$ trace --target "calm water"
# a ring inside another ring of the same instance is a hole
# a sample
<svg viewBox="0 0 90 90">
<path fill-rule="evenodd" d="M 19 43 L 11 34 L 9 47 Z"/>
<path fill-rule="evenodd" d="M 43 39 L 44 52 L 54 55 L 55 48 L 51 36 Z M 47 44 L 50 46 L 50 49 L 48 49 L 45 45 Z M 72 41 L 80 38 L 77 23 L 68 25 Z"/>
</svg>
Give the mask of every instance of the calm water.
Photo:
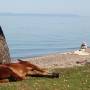
<svg viewBox="0 0 90 90">
<path fill-rule="evenodd" d="M 0 23 L 2 26 L 4 32 L 6 36 L 8 44 L 10 49 L 11 57 L 15 57 L 13 58 L 20 57 L 24 57 L 41 56 L 42 54 L 46 54 L 58 52 L 62 52 L 72 50 L 79 48 L 80 45 L 82 41 L 86 41 L 89 45 L 90 43 L 90 36 L 89 38 L 90 30 L 90 17 L 84 17 L 66 16 L 62 16 L 44 15 L 26 15 L 28 16 L 22 15 L 19 15 L 15 16 L 0 16 Z"/>
</svg>

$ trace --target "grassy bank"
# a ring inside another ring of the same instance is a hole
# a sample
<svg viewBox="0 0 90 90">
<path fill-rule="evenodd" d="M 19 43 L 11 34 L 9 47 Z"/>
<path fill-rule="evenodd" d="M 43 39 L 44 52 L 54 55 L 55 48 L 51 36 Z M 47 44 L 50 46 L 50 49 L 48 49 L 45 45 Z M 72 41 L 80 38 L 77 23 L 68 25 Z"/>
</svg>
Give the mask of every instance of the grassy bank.
<svg viewBox="0 0 90 90">
<path fill-rule="evenodd" d="M 63 69 L 55 69 L 54 71 L 62 73 L 60 74 L 60 78 L 59 79 L 57 78 L 52 79 L 48 78 L 44 78 L 42 77 L 43 78 L 37 77 L 39 78 L 31 77 L 27 80 L 25 80 L 18 82 L 13 82 L 0 84 L 0 90 L 90 90 L 90 65 L 86 65 L 82 67 L 78 67 Z"/>
</svg>

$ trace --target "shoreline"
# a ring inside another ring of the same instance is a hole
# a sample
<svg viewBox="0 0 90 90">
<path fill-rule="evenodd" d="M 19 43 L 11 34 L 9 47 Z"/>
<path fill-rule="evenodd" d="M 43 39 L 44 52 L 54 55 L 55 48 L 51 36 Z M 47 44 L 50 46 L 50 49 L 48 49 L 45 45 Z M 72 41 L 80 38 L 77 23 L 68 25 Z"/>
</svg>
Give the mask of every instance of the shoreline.
<svg viewBox="0 0 90 90">
<path fill-rule="evenodd" d="M 86 63 L 77 64 L 76 62 L 78 61 L 83 62 L 81 61 L 88 60 L 86 61 L 90 62 L 90 48 L 88 48 L 84 51 L 80 51 L 78 50 L 62 53 L 56 53 L 40 56 L 39 57 L 25 58 L 26 59 L 20 58 L 23 60 L 29 61 L 34 64 L 42 68 L 64 68 L 77 66 L 81 66 L 85 64 Z"/>
<path fill-rule="evenodd" d="M 22 57 L 11 57 L 12 59 L 16 59 L 20 58 L 24 59 L 29 58 L 39 57 L 46 56 L 48 55 L 61 53 L 62 54 L 67 52 L 71 52 L 76 50 L 78 49 L 71 49 L 73 50 L 69 50 L 57 51 L 49 53 L 37 55 L 34 55 Z"/>
</svg>

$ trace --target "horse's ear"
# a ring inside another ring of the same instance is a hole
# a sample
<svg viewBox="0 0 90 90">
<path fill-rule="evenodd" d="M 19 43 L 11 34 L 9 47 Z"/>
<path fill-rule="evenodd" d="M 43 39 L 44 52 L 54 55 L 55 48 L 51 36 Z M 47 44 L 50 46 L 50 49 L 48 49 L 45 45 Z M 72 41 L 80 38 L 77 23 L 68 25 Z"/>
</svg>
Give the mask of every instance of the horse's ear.
<svg viewBox="0 0 90 90">
<path fill-rule="evenodd" d="M 5 40 L 5 38 L 1 25 L 0 27 L 0 36 L 2 36 Z"/>
<path fill-rule="evenodd" d="M 19 62 L 22 62 L 24 60 L 18 59 Z"/>
</svg>

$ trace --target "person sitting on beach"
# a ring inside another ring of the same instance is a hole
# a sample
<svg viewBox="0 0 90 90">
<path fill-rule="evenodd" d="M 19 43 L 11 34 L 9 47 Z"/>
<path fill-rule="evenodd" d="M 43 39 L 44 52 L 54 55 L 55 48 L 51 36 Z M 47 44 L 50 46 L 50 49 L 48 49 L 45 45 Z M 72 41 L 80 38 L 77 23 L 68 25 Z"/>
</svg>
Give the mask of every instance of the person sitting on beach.
<svg viewBox="0 0 90 90">
<path fill-rule="evenodd" d="M 83 42 L 80 47 L 80 51 L 87 49 L 87 45 L 86 42 Z"/>
</svg>

